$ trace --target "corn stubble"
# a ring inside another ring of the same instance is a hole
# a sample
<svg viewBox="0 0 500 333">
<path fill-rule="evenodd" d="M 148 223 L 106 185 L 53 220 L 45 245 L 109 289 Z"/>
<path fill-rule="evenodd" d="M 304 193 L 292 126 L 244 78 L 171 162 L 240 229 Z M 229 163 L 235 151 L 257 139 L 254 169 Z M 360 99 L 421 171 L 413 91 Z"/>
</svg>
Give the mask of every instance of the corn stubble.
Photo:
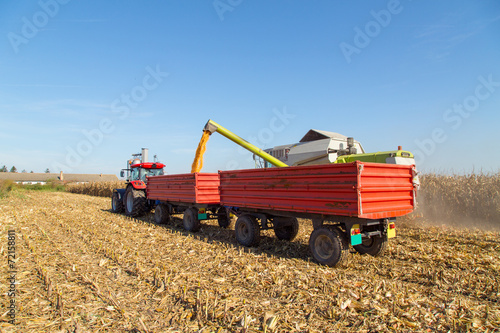
<svg viewBox="0 0 500 333">
<path fill-rule="evenodd" d="M 114 189 L 125 188 L 126 183 L 123 181 L 114 181 L 110 182 L 92 182 L 80 184 L 66 184 L 66 191 L 71 193 L 84 194 L 93 196 L 106 197 L 110 198 L 112 195 Z"/>
<path fill-rule="evenodd" d="M 240 247 L 234 239 L 234 230 L 219 229 L 216 221 L 204 222 L 201 231 L 195 234 L 184 232 L 179 214 L 169 226 L 155 226 L 150 215 L 138 220 L 110 213 L 110 198 L 55 192 L 48 193 L 28 192 L 23 198 L 13 196 L 0 200 L 0 218 L 4 240 L 10 225 L 16 229 L 18 262 L 17 327 L 13 328 L 2 318 L 0 328 L 6 332 L 307 332 L 354 331 L 358 332 L 419 331 L 494 331 L 500 327 L 500 249 L 499 232 L 451 228 L 446 226 L 434 227 L 422 224 L 423 219 L 417 215 L 399 220 L 398 237 L 390 242 L 388 252 L 384 257 L 376 258 L 352 253 L 347 264 L 338 268 L 323 267 L 311 261 L 307 244 L 312 228 L 310 221 L 301 219 L 301 231 L 294 242 L 278 241 L 271 231 L 264 231 L 260 246 L 252 249 Z M 8 286 L 2 282 L 0 292 L 6 294 Z M 7 276 L 6 266 L 2 264 L 0 275 Z"/>
</svg>

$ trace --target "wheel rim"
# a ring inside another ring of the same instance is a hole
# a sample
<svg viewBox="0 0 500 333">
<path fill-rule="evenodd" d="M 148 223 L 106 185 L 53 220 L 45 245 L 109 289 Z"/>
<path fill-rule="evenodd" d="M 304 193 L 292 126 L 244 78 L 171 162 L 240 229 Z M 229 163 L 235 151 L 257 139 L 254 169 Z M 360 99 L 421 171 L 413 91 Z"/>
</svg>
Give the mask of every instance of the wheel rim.
<svg viewBox="0 0 500 333">
<path fill-rule="evenodd" d="M 238 227 L 238 232 L 241 237 L 243 240 L 247 240 L 250 234 L 249 229 L 246 223 L 241 223 Z"/>
<path fill-rule="evenodd" d="M 334 251 L 334 246 L 332 240 L 326 235 L 319 235 L 315 241 L 315 249 L 318 256 L 323 259 L 329 259 L 332 255 Z"/>
<path fill-rule="evenodd" d="M 115 210 L 116 210 L 116 202 L 117 198 L 116 200 L 116 195 L 113 195 L 112 202 L 112 209 Z"/>
<path fill-rule="evenodd" d="M 371 238 L 363 239 L 362 241 L 362 245 L 366 247 L 371 247 L 373 245 L 374 241 L 373 237 L 369 237 Z"/>
<path fill-rule="evenodd" d="M 133 208 L 133 194 L 130 192 L 127 196 L 127 209 L 129 213 L 132 212 Z"/>
</svg>

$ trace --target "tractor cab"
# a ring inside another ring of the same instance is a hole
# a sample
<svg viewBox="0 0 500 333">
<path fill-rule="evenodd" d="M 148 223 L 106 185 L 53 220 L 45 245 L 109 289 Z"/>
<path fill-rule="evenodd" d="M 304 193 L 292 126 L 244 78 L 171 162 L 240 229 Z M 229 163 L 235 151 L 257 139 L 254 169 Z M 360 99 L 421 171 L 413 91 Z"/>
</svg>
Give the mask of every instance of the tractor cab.
<svg viewBox="0 0 500 333">
<path fill-rule="evenodd" d="M 154 162 L 147 162 L 148 150 L 144 147 L 141 154 L 132 154 L 133 157 L 127 161 L 127 168 L 121 170 L 120 177 L 126 177 L 126 182 L 130 184 L 136 189 L 146 189 L 147 177 L 160 175 L 164 174 L 163 168 L 165 167 L 165 164 L 156 161 L 156 155 Z"/>
<path fill-rule="evenodd" d="M 164 174 L 163 168 L 166 166 L 162 163 L 156 162 L 147 162 L 145 163 L 140 163 L 131 165 L 129 170 L 127 168 L 128 174 L 127 181 L 135 181 L 140 180 L 146 183 L 147 181 L 147 177 L 160 175 Z M 127 170 L 122 170 L 125 171 Z"/>
</svg>

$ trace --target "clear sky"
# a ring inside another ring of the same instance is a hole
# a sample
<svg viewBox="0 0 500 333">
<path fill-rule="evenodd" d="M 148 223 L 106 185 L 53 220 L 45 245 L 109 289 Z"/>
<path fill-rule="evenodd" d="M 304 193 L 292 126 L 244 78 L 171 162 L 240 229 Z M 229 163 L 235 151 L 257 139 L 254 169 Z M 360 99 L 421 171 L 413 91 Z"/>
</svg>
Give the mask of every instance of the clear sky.
<svg viewBox="0 0 500 333">
<path fill-rule="evenodd" d="M 262 148 L 296 142 L 311 128 L 337 132 L 360 140 L 368 152 L 397 149 L 398 144 L 415 153 L 421 170 L 443 172 L 498 171 L 500 164 L 500 1 L 434 1 L 428 0 L 352 1 L 232 0 L 198 1 L 113 1 L 41 0 L 37 1 L 1 1 L 0 9 L 0 165 L 16 166 L 18 170 L 87 173 L 118 173 L 132 153 L 137 153 L 145 146 L 165 164 L 167 173 L 188 172 L 205 123 L 212 119 Z M 203 171 L 253 167 L 251 156 L 220 135 L 214 133 L 208 142 Z"/>
</svg>

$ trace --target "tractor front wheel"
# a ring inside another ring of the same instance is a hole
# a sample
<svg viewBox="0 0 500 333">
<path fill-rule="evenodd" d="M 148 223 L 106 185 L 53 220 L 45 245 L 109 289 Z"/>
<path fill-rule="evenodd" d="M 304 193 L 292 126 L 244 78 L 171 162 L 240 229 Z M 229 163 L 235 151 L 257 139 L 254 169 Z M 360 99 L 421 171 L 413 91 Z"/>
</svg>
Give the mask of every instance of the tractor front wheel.
<svg viewBox="0 0 500 333">
<path fill-rule="evenodd" d="M 120 213 L 124 211 L 124 207 L 123 202 L 120 198 L 118 192 L 113 192 L 112 197 L 112 212 L 115 213 Z"/>
</svg>

